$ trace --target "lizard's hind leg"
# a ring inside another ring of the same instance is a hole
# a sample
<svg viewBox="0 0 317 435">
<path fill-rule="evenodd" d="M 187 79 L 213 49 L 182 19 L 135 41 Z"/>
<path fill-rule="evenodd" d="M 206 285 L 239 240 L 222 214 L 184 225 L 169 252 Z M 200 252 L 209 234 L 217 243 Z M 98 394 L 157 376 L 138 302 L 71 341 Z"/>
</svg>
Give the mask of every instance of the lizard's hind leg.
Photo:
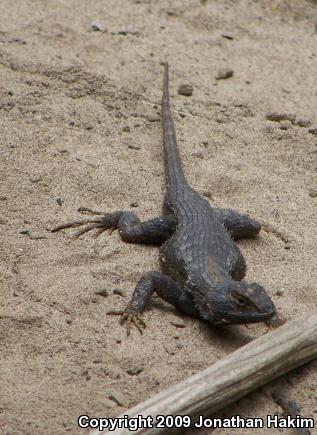
<svg viewBox="0 0 317 435">
<path fill-rule="evenodd" d="M 243 214 L 231 209 L 214 209 L 218 217 L 234 239 L 236 240 L 242 238 L 252 238 L 256 236 L 260 232 L 261 228 L 261 224 L 247 215 Z"/>
<path fill-rule="evenodd" d="M 171 215 L 155 218 L 142 223 L 135 213 L 127 211 L 118 211 L 111 213 L 103 213 L 99 211 L 94 211 L 90 209 L 81 207 L 79 211 L 86 214 L 86 213 L 97 215 L 90 218 L 69 222 L 58 226 L 52 229 L 53 233 L 64 229 L 84 226 L 75 236 L 76 238 L 83 234 L 97 228 L 97 235 L 101 234 L 103 231 L 108 230 L 112 231 L 118 228 L 121 239 L 126 242 L 160 245 L 170 237 L 174 231 L 176 224 L 175 218 Z"/>
</svg>

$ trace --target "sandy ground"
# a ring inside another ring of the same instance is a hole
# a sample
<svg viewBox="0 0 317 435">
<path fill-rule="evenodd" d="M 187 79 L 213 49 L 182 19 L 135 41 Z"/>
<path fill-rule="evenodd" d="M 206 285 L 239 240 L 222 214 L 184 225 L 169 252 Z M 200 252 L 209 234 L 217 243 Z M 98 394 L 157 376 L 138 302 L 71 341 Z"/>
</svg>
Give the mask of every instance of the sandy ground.
<svg viewBox="0 0 317 435">
<path fill-rule="evenodd" d="M 117 318 L 105 315 L 109 309 L 119 309 L 125 306 L 141 273 L 158 267 L 158 253 L 156 248 L 122 243 L 117 233 L 95 239 L 88 234 L 73 242 L 72 231 L 55 234 L 48 232 L 54 225 L 78 217 L 77 208 L 83 206 L 104 210 L 134 209 L 143 220 L 160 214 L 163 191 L 161 126 L 158 118 L 162 76 L 161 62 L 168 59 L 171 70 L 171 100 L 185 169 L 192 185 L 217 206 L 230 207 L 249 213 L 267 226 L 257 240 L 238 242 L 248 261 L 247 279 L 261 282 L 272 296 L 282 316 L 289 319 L 316 306 L 316 186 L 315 170 L 317 143 L 316 129 L 317 13 L 316 2 L 288 0 L 231 1 L 71 0 L 1 0 L 0 28 L 1 262 L 1 366 L 0 427 L 3 434 L 51 434 L 78 433 L 77 418 L 81 413 L 97 417 L 115 416 L 150 396 L 204 368 L 268 330 L 265 325 L 230 327 L 220 332 L 201 322 L 181 315 L 156 298 L 145 316 L 148 328 L 142 337 L 135 329 L 128 339 Z M 317 364 L 313 363 L 274 383 L 286 394 L 297 399 L 305 416 L 317 416 L 316 377 Z M 269 388 L 263 388 L 226 410 L 227 414 L 261 417 L 281 410 L 269 399 Z M 280 123 L 265 119 L 269 112 L 292 114 L 296 116 Z M 193 85 L 193 96 L 187 97 L 177 94 L 178 85 L 185 83 Z M 217 71 L 223 68 L 233 68 L 233 77 L 216 81 Z M 95 20 L 104 21 L 107 32 L 90 31 L 90 23 Z M 219 430 L 215 434 L 236 435 L 244 430 Z M 98 296 L 96 292 L 107 289 L 108 297 Z M 124 290 L 123 295 L 113 294 L 114 287 Z M 263 429 L 251 433 L 269 433 Z"/>
</svg>

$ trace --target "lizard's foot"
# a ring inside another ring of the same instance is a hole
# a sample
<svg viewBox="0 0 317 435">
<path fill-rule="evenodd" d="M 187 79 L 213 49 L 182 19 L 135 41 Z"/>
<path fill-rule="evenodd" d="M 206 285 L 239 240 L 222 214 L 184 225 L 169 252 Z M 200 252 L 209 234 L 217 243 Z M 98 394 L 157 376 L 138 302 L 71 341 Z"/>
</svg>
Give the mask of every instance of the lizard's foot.
<svg viewBox="0 0 317 435">
<path fill-rule="evenodd" d="M 119 216 L 118 212 L 112 213 L 104 213 L 100 211 L 96 211 L 85 207 L 81 207 L 77 210 L 83 214 L 97 215 L 97 216 L 85 219 L 78 220 L 65 223 L 53 228 L 51 231 L 54 232 L 60 231 L 64 229 L 80 227 L 85 225 L 86 226 L 76 233 L 74 237 L 75 239 L 83 234 L 92 230 L 97 229 L 96 238 L 106 230 L 110 230 L 110 233 L 114 231 L 117 227 Z"/>
<path fill-rule="evenodd" d="M 125 321 L 127 322 L 126 327 L 127 332 L 127 336 L 129 336 L 131 331 L 131 325 L 134 324 L 140 333 L 143 334 L 143 332 L 146 326 L 146 324 L 143 319 L 141 313 L 137 311 L 133 308 L 128 306 L 123 312 L 123 310 L 115 311 L 108 311 L 107 314 L 110 315 L 120 315 L 121 317 L 120 322 L 122 325 Z"/>
</svg>

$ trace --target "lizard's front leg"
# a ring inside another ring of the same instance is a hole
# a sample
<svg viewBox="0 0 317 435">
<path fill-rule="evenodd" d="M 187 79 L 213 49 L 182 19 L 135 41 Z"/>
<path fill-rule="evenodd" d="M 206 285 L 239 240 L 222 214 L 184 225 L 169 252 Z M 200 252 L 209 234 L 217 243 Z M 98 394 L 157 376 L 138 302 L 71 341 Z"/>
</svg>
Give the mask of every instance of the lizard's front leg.
<svg viewBox="0 0 317 435">
<path fill-rule="evenodd" d="M 68 228 L 83 226 L 83 228 L 76 234 L 76 238 L 85 233 L 97 228 L 97 235 L 108 229 L 112 231 L 118 228 L 120 237 L 124 241 L 132 243 L 139 243 L 156 245 L 160 245 L 170 237 L 176 226 L 176 220 L 173 215 L 155 218 L 142 223 L 135 213 L 128 211 L 118 211 L 111 213 L 103 213 L 98 211 L 94 211 L 86 208 L 80 208 L 79 211 L 96 215 L 86 219 L 69 222 L 58 226 L 52 229 L 53 233 Z"/>
<path fill-rule="evenodd" d="M 133 293 L 131 301 L 124 311 L 110 311 L 106 314 L 121 314 L 121 321 L 127 321 L 127 333 L 129 336 L 132 322 L 142 334 L 142 332 L 146 325 L 141 316 L 142 313 L 148 304 L 152 293 L 155 292 L 163 299 L 185 313 L 195 317 L 200 317 L 200 315 L 193 303 L 193 301 L 188 293 L 184 289 L 180 288 L 176 282 L 167 276 L 155 271 L 147 272 L 142 275 Z"/>
</svg>

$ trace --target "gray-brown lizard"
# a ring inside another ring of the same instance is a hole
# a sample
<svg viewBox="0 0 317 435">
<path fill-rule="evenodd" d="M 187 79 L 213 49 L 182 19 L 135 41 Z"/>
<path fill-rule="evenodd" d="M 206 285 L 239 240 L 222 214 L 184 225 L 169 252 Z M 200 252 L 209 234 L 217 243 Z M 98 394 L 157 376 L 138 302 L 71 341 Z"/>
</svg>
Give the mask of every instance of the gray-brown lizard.
<svg viewBox="0 0 317 435">
<path fill-rule="evenodd" d="M 208 202 L 189 186 L 183 171 L 169 101 L 168 78 L 168 64 L 165 64 L 162 104 L 162 117 L 166 183 L 166 194 L 164 199 L 162 216 L 142 223 L 134 212 L 122 211 L 101 214 L 92 218 L 68 223 L 56 227 L 53 231 L 88 224 L 79 234 L 96 228 L 100 231 L 107 229 L 118 229 L 122 240 L 127 242 L 160 245 L 160 262 L 163 273 L 156 271 L 147 272 L 142 275 L 133 293 L 132 300 L 121 314 L 123 320 L 127 320 L 128 334 L 132 322 L 142 332 L 145 324 L 140 314 L 148 304 L 151 295 L 154 291 L 163 299 L 173 305 L 183 313 L 203 319 L 214 325 L 227 324 L 240 324 L 266 321 L 275 314 L 275 306 L 263 287 L 256 283 L 247 283 L 243 281 L 246 270 L 246 263 L 234 240 L 243 237 L 254 237 L 260 230 L 260 224 L 247 216 L 229 209 L 212 208 Z"/>
</svg>

